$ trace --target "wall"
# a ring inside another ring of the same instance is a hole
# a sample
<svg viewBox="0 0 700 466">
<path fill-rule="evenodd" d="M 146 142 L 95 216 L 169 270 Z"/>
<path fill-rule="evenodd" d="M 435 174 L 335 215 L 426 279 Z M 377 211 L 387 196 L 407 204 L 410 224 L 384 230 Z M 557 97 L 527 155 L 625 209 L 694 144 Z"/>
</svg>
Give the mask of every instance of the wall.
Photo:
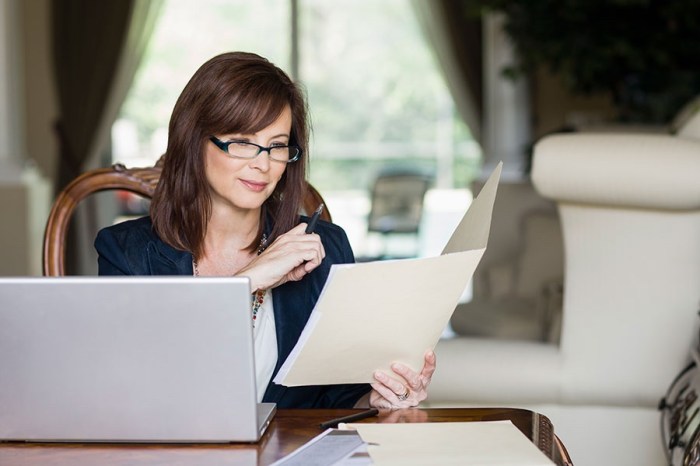
<svg viewBox="0 0 700 466">
<path fill-rule="evenodd" d="M 48 22 L 49 0 L 34 0 L 27 2 L 16 0 L 3 0 L 0 10 L 0 20 L 2 36 L 0 40 L 0 74 L 2 81 L 0 92 L 0 131 L 2 137 L 0 160 L 0 247 L 0 275 L 39 275 L 41 271 L 41 258 L 43 231 L 52 197 L 50 184 L 46 175 L 51 175 L 55 158 L 55 139 L 51 133 L 52 109 L 56 109 L 51 98 L 48 67 Z"/>
<path fill-rule="evenodd" d="M 493 14 L 485 17 L 483 23 L 483 38 L 484 110 L 482 126 L 483 130 L 483 150 L 484 166 L 481 174 L 486 177 L 499 162 L 503 161 L 502 181 L 520 181 L 523 177 L 526 164 L 526 150 L 531 138 L 529 117 L 530 113 L 529 83 L 523 79 L 513 81 L 503 76 L 502 68 L 514 62 L 515 52 L 510 41 L 503 28 L 505 16 Z"/>
<path fill-rule="evenodd" d="M 52 126 L 58 114 L 57 99 L 52 76 L 50 29 L 50 0 L 21 1 L 22 38 L 24 45 L 24 74 L 25 92 L 24 96 L 25 108 L 26 147 L 27 157 L 36 164 L 41 174 L 52 180 L 57 166 L 58 142 Z"/>
</svg>

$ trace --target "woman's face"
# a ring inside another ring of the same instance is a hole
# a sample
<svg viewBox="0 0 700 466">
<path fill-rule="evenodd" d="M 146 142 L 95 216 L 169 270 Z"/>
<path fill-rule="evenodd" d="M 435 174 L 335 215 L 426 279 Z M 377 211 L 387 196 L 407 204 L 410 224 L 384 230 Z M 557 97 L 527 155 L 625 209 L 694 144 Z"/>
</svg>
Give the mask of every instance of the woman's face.
<svg viewBox="0 0 700 466">
<path fill-rule="evenodd" d="M 287 163 L 270 160 L 268 152 L 264 151 L 253 159 L 241 159 L 233 158 L 210 141 L 207 140 L 205 152 L 205 172 L 210 186 L 213 205 L 215 211 L 219 207 L 229 208 L 240 211 L 255 210 L 259 209 L 267 198 L 272 194 L 278 182 L 284 173 Z M 264 129 L 253 134 L 215 134 L 214 136 L 225 142 L 234 140 L 250 142 L 266 147 L 289 144 L 292 121 L 291 109 L 287 106 L 273 123 Z"/>
</svg>

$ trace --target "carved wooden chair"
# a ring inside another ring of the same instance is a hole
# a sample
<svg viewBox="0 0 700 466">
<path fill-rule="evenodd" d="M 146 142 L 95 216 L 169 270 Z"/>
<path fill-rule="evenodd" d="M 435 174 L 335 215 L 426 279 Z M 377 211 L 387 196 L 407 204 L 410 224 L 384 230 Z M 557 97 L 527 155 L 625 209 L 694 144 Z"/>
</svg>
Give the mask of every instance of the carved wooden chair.
<svg viewBox="0 0 700 466">
<path fill-rule="evenodd" d="M 97 192 L 112 190 L 118 190 L 127 191 L 149 199 L 153 194 L 162 170 L 162 157 L 153 167 L 139 168 L 127 168 L 121 164 L 115 164 L 111 167 L 91 170 L 80 175 L 67 186 L 57 197 L 53 204 L 47 223 L 44 235 L 43 252 L 43 275 L 48 276 L 63 276 L 65 272 L 65 258 L 66 236 L 71 217 L 78 204 L 84 199 Z M 307 183 L 307 191 L 303 201 L 302 213 L 309 213 L 314 211 L 320 203 L 324 202 L 319 192 L 311 185 Z M 326 207 L 321 215 L 322 220 L 331 221 L 330 213 Z"/>
</svg>

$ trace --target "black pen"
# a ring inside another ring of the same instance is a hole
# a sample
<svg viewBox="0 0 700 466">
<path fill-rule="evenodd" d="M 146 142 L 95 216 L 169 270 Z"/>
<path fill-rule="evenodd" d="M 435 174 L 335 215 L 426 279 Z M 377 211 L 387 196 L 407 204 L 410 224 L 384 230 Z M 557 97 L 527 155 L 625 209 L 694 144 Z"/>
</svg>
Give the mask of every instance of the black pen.
<svg viewBox="0 0 700 466">
<path fill-rule="evenodd" d="M 345 423 L 357 421 L 377 415 L 379 411 L 375 407 L 361 412 L 338 418 L 327 421 L 320 424 L 320 428 L 325 430 L 325 429 L 337 427 L 339 423 Z"/>
<path fill-rule="evenodd" d="M 317 222 L 322 212 L 324 207 L 324 203 L 321 203 L 317 209 L 314 212 L 311 217 L 305 230 L 305 233 L 308 234 L 313 233 L 315 229 L 316 225 Z"/>
</svg>

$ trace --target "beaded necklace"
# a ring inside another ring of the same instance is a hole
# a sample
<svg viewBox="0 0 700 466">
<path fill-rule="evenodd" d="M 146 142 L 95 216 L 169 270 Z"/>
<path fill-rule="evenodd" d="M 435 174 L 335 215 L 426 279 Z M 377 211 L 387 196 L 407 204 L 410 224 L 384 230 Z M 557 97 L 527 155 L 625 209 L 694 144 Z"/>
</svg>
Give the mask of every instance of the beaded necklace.
<svg viewBox="0 0 700 466">
<path fill-rule="evenodd" d="M 252 301 L 251 305 L 252 309 L 252 313 L 253 327 L 254 327 L 258 312 L 264 301 L 266 290 L 257 290 L 252 296 Z M 263 233 L 260 244 L 257 251 L 257 255 L 260 255 L 265 249 L 267 245 L 267 236 Z M 197 262 L 193 255 L 193 271 L 195 277 L 199 277 L 198 263 Z"/>
</svg>

